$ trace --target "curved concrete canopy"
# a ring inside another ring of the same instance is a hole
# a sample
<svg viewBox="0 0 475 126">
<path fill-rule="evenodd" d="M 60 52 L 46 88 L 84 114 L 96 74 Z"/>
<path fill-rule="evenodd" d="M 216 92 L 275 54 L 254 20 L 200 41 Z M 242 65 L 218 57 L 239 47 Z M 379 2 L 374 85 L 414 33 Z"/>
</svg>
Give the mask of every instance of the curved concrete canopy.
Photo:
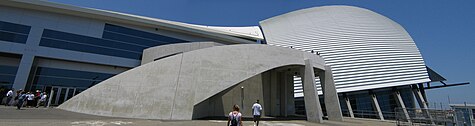
<svg viewBox="0 0 475 126">
<path fill-rule="evenodd" d="M 379 14 L 366 9 L 350 6 L 321 6 L 291 12 L 261 21 L 260 24 L 268 44 L 285 47 L 291 47 L 309 52 L 312 50 L 319 52 L 328 65 L 332 67 L 335 84 L 338 92 L 347 92 L 397 86 L 429 82 L 427 71 L 421 55 L 413 40 L 403 27 L 390 19 Z"/>
<path fill-rule="evenodd" d="M 324 61 L 317 55 L 293 49 L 266 45 L 254 44 L 217 46 L 182 53 L 148 63 L 117 75 L 98 84 L 81 93 L 62 104 L 58 108 L 71 111 L 89 114 L 108 116 L 134 118 L 177 120 L 187 120 L 192 119 L 193 110 L 193 106 L 220 92 L 229 88 L 249 78 L 274 68 L 290 65 L 300 65 L 304 66 L 306 58 L 313 67 L 321 70 L 325 70 Z"/>
<path fill-rule="evenodd" d="M 214 42 L 193 42 L 189 43 L 180 43 L 164 45 L 147 48 L 148 49 L 143 50 L 143 54 L 141 62 L 142 65 L 156 60 L 160 59 L 177 54 L 190 51 L 216 46 L 220 46 L 225 44 L 223 44 Z"/>
</svg>

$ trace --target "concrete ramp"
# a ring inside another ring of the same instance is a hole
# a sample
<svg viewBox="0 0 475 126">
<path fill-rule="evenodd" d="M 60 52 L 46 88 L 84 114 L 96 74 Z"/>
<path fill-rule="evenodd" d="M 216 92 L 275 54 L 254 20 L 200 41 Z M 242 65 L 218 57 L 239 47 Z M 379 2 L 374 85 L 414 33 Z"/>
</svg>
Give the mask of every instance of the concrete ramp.
<svg viewBox="0 0 475 126">
<path fill-rule="evenodd" d="M 229 88 L 245 80 L 261 73 L 278 67 L 290 65 L 305 65 L 305 59 L 308 59 L 313 67 L 321 70 L 325 70 L 324 61 L 317 55 L 294 49 L 266 45 L 254 44 L 235 45 L 219 46 L 195 50 L 178 54 L 145 64 L 117 75 L 98 84 L 77 95 L 59 106 L 58 108 L 75 112 L 104 116 L 134 118 L 174 120 L 191 120 L 193 113 L 193 106 L 220 92 Z"/>
</svg>

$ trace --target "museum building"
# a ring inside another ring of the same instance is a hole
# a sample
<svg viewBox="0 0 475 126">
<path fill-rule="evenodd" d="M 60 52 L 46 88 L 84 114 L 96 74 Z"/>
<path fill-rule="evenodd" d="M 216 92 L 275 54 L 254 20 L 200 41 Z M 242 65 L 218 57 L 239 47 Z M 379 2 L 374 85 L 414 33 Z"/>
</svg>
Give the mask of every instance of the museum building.
<svg viewBox="0 0 475 126">
<path fill-rule="evenodd" d="M 260 54 L 259 49 L 280 50 L 301 55 L 297 51 L 315 54 L 314 60 L 324 59 L 324 66 L 330 66 L 342 114 L 349 117 L 388 119 L 394 119 L 395 108 L 427 108 L 427 101 L 424 91 L 433 82 L 445 81 L 445 79 L 426 66 L 415 43 L 402 26 L 388 18 L 366 9 L 349 6 L 324 6 L 298 10 L 261 21 L 259 26 L 237 27 L 224 27 L 197 25 L 109 11 L 34 0 L 14 0 L 12 1 L 0 1 L 0 87 L 6 90 L 11 88 L 29 91 L 41 90 L 51 93 L 50 101 L 51 105 L 60 105 L 69 99 L 99 85 L 106 80 L 112 81 L 115 76 L 154 62 L 167 62 L 177 56 L 200 51 L 205 55 L 207 50 L 220 48 L 239 49 L 249 46 L 256 55 Z M 260 96 L 271 110 L 265 110 L 266 116 L 282 116 L 305 115 L 305 108 L 301 69 L 293 66 L 271 68 L 279 72 L 263 72 L 239 82 L 244 85 L 251 81 L 263 81 L 260 89 L 264 90 Z M 236 103 L 244 106 L 256 100 L 251 98 L 245 98 L 239 93 L 246 93 L 247 87 L 238 85 L 217 90 L 223 95 L 237 93 Z M 206 107 L 202 101 L 215 102 L 216 94 L 210 94 L 196 101 L 195 112 L 201 107 Z M 278 86 L 273 86 L 271 91 L 265 92 L 266 78 L 271 78 L 268 83 L 273 83 L 272 79 L 289 82 Z M 318 76 L 315 80 L 318 94 L 323 94 Z M 114 116 L 114 112 L 109 113 L 102 110 L 102 113 L 90 113 L 98 115 Z M 252 55 L 241 59 L 237 58 L 233 60 L 251 60 Z M 226 60 L 219 63 L 224 64 L 234 62 Z M 223 112 L 216 112 L 208 116 L 219 115 Z M 226 50 L 232 53 L 242 53 L 234 50 Z M 80 105 L 76 105 L 77 111 L 82 110 Z M 220 68 L 219 64 L 210 63 L 205 65 L 215 65 Z M 305 65 L 303 61 L 293 65 Z M 222 76 L 236 76 L 229 73 Z M 320 102 L 323 109 L 326 102 Z M 198 62 L 204 65 L 205 60 Z M 324 101 L 322 95 L 319 101 Z M 278 53 L 273 55 L 287 55 Z M 79 97 L 73 100 L 83 99 Z M 251 45 L 261 45 L 256 47 Z"/>
</svg>

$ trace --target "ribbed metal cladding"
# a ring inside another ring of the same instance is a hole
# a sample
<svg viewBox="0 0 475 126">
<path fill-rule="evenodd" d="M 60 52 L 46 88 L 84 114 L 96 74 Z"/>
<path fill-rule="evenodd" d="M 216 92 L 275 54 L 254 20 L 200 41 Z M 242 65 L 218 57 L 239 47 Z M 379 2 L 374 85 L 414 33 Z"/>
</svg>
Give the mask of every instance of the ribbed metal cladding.
<svg viewBox="0 0 475 126">
<path fill-rule="evenodd" d="M 322 57 L 332 68 L 334 79 L 338 92 L 346 92 L 413 84 L 426 82 L 430 82 L 424 62 L 418 49 L 410 36 L 405 29 L 395 22 L 381 15 L 366 9 L 348 6 L 325 6 L 300 10 L 274 17 L 260 22 L 267 44 L 276 46 L 289 47 L 309 52 L 312 50 L 319 52 Z M 296 91 L 300 89 L 301 84 L 296 84 Z"/>
</svg>

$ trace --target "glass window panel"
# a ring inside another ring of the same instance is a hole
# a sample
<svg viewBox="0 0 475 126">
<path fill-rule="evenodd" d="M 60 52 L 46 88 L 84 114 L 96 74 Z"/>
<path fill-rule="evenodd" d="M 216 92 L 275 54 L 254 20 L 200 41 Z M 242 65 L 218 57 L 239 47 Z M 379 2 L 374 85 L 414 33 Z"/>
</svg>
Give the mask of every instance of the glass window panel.
<svg viewBox="0 0 475 126">
<path fill-rule="evenodd" d="M 112 41 L 105 40 L 97 38 L 79 35 L 63 32 L 62 32 L 51 30 L 46 29 L 44 32 L 43 36 L 45 37 L 58 39 L 62 40 L 73 41 L 71 42 L 83 43 L 87 44 L 100 46 L 104 47 L 120 49 L 138 52 L 140 53 L 143 51 L 144 47 L 140 47 L 140 46 L 123 43 Z"/>
<path fill-rule="evenodd" d="M 14 66 L 6 66 L 0 65 L 0 74 L 3 74 L 16 75 L 16 74 L 18 67 Z"/>
<path fill-rule="evenodd" d="M 106 48 L 93 46 L 80 44 L 67 42 L 65 41 L 54 40 L 45 38 L 42 38 L 39 45 L 44 46 L 56 48 L 71 50 L 84 52 L 93 53 L 105 55 L 122 57 L 126 58 L 139 59 L 141 58 L 141 53 L 136 53 Z"/>
<path fill-rule="evenodd" d="M 50 68 L 42 67 L 38 67 L 37 70 L 34 81 L 33 82 L 33 86 L 42 85 L 64 86 L 69 87 L 89 87 L 94 85 L 115 75 L 113 74 L 101 73 L 84 71 L 68 70 L 64 69 Z"/>
<path fill-rule="evenodd" d="M 93 81 L 85 80 L 74 79 L 68 78 L 62 78 L 50 77 L 46 77 L 40 76 L 42 77 L 37 77 L 35 85 L 48 85 L 57 86 L 74 87 L 88 87 L 94 83 Z"/>
<path fill-rule="evenodd" d="M 46 29 L 43 31 L 43 35 L 42 37 L 54 38 L 57 39 L 70 41 L 79 42 L 84 41 L 85 37 L 83 36 L 69 33 L 57 31 Z"/>
<path fill-rule="evenodd" d="M 53 76 L 62 77 L 77 78 L 95 80 L 104 80 L 114 75 L 112 74 L 108 74 L 92 72 L 81 71 L 71 70 L 59 69 L 53 68 L 49 68 L 39 67 L 36 72 L 38 76 L 39 75 Z"/>
<path fill-rule="evenodd" d="M 17 24 L 6 22 L 0 21 L 0 30 L 2 30 L 14 32 L 18 33 L 29 34 L 30 28 L 30 26 L 23 25 Z"/>
<path fill-rule="evenodd" d="M 102 40 L 101 39 L 102 43 L 107 43 L 109 46 L 110 47 L 126 50 L 132 51 L 140 53 L 142 53 L 145 48 L 148 48 L 146 47 L 135 45 L 129 44 L 118 42 L 107 40 Z"/>
<path fill-rule="evenodd" d="M 65 49 L 84 52 L 94 53 L 98 54 L 128 58 L 137 59 L 141 59 L 142 53 L 144 47 L 117 42 L 111 41 L 90 37 L 68 33 L 51 30 L 45 29 L 44 34 L 43 32 L 43 37 L 49 37 L 47 38 L 42 38 L 40 44 L 42 46 L 52 47 L 56 48 Z M 55 39 L 49 39 L 53 37 Z M 66 41 L 60 41 L 62 40 L 68 40 Z"/>
<path fill-rule="evenodd" d="M 1 85 L 8 84 L 13 84 L 15 77 L 15 75 L 6 75 L 0 74 L 0 83 Z"/>
<path fill-rule="evenodd" d="M 179 42 L 186 42 L 183 40 L 174 38 L 161 35 L 156 34 L 143 31 L 132 29 L 120 26 L 110 24 L 106 24 L 104 30 L 107 31 L 111 31 L 126 34 L 150 39 L 155 40 L 169 42 L 174 42 L 172 43 Z"/>
<path fill-rule="evenodd" d="M 128 36 L 115 33 L 104 31 L 103 36 L 103 38 L 114 40 L 120 41 L 124 42 L 137 44 L 149 47 L 157 46 L 158 45 L 166 44 L 169 42 L 153 41 L 145 39 L 143 39 L 135 37 Z"/>
<path fill-rule="evenodd" d="M 21 43 L 26 43 L 27 37 L 27 35 L 16 34 L 8 32 L 0 31 L 0 40 L 12 42 Z"/>
</svg>

